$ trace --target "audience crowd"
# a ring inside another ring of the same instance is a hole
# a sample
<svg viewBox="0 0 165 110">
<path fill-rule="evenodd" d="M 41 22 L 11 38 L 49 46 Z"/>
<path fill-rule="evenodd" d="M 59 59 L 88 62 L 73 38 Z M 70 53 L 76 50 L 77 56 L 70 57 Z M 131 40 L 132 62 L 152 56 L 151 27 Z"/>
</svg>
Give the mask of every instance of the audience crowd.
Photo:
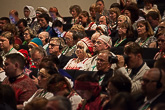
<svg viewBox="0 0 165 110">
<path fill-rule="evenodd" d="M 89 8 L 89 10 L 82 10 L 80 5 L 72 5 L 68 10 L 72 17 L 63 17 L 55 6 L 50 6 L 49 10 L 44 7 L 39 7 L 35 9 L 31 6 L 26 5 L 23 9 L 24 17 L 20 19 L 18 10 L 10 9 L 8 17 L 1 17 L 0 20 L 0 110 L 86 110 L 163 110 L 165 107 L 165 15 L 159 11 L 159 5 L 153 0 L 141 0 L 142 6 L 140 7 L 138 0 L 120 0 L 120 3 L 112 3 L 109 9 L 106 9 L 103 0 L 96 0 Z"/>
</svg>

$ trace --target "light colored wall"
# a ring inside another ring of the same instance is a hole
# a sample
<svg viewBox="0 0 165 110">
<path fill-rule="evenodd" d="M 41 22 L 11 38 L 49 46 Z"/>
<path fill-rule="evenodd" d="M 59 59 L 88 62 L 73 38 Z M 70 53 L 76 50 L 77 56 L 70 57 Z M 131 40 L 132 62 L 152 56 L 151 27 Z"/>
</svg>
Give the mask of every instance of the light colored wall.
<svg viewBox="0 0 165 110">
<path fill-rule="evenodd" d="M 63 17 L 67 16 L 71 16 L 69 12 L 69 8 L 71 5 L 75 5 L 76 4 L 81 6 L 82 10 L 86 10 L 88 11 L 91 4 L 94 3 L 95 3 L 96 0 L 0 0 L 0 17 L 7 16 L 8 18 L 8 14 L 11 9 L 15 9 L 16 10 L 19 12 L 19 17 L 22 18 L 23 16 L 23 9 L 25 5 L 30 5 L 34 7 L 35 9 L 39 6 L 43 6 L 47 8 L 48 9 L 50 8 L 48 7 L 54 6 L 58 8 L 59 12 Z M 109 6 L 113 3 L 119 0 L 104 0 L 105 4 L 105 6 L 108 10 L 109 8 Z"/>
</svg>

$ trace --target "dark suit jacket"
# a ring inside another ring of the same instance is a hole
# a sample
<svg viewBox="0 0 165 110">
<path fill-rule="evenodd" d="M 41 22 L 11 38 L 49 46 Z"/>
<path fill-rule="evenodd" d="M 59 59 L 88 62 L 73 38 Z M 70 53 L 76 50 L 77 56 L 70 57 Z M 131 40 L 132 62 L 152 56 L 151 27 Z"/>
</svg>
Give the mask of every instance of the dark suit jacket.
<svg viewBox="0 0 165 110">
<path fill-rule="evenodd" d="M 161 103 L 165 103 L 165 91 L 163 92 L 162 93 L 162 94 L 155 99 L 150 105 L 149 107 L 150 109 L 151 110 L 158 104 Z M 144 98 L 145 98 L 144 94 L 140 94 L 137 98 L 136 96 L 137 99 L 136 100 L 137 104 L 136 102 L 138 108 L 141 107 L 144 103 Z"/>
<path fill-rule="evenodd" d="M 62 54 L 61 55 L 59 58 L 60 62 L 59 67 L 59 69 L 63 69 L 66 64 L 67 64 L 70 59 L 74 58 L 74 56 L 66 56 Z"/>
<path fill-rule="evenodd" d="M 106 93 L 106 86 L 107 88 L 109 78 L 112 77 L 113 73 L 113 71 L 111 68 L 110 70 L 106 72 L 98 71 L 94 73 L 92 77 L 95 78 L 99 83 L 100 77 L 101 75 L 105 74 L 105 75 L 102 81 L 101 85 L 102 89 L 102 93 Z"/>
</svg>

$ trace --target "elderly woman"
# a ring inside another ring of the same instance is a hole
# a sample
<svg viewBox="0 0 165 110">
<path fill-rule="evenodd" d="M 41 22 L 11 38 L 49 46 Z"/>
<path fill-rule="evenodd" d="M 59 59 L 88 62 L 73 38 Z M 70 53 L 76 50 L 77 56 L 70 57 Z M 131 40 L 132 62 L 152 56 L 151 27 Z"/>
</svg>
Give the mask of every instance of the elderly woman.
<svg viewBox="0 0 165 110">
<path fill-rule="evenodd" d="M 78 17 L 82 10 L 80 6 L 78 5 L 74 5 L 69 8 L 70 12 L 71 15 L 72 13 L 72 17 L 73 17 L 71 21 L 71 24 L 75 24 L 78 18 Z"/>
<path fill-rule="evenodd" d="M 89 53 L 93 53 L 93 45 L 90 39 L 86 37 L 84 38 L 79 41 L 78 42 L 76 46 L 77 46 L 77 48 L 75 53 L 76 53 L 77 58 L 74 58 L 69 61 L 64 68 L 64 69 L 68 69 L 69 71 L 69 69 L 78 70 L 83 70 L 83 66 L 86 61 L 87 61 L 90 56 L 91 58 L 91 54 Z"/>
<path fill-rule="evenodd" d="M 139 44 L 142 48 L 149 48 L 150 44 L 156 41 L 157 40 L 154 36 L 153 37 L 154 33 L 148 21 L 144 20 L 140 20 L 142 21 L 137 22 L 137 29 L 138 37 L 136 41 L 135 42 Z"/>
<path fill-rule="evenodd" d="M 28 27 L 24 29 L 24 43 L 23 41 L 22 45 L 28 45 L 31 40 L 35 37 L 35 34 L 34 34 L 32 29 L 29 27 Z"/>
</svg>

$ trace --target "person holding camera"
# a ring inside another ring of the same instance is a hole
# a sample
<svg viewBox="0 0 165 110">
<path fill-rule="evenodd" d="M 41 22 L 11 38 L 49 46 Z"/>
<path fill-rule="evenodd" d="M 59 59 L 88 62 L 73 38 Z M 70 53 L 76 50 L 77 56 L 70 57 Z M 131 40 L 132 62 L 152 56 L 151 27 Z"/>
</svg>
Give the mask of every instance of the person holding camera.
<svg viewBox="0 0 165 110">
<path fill-rule="evenodd" d="M 124 54 L 128 57 L 128 61 L 127 62 L 125 61 L 123 56 L 121 55 L 117 55 L 118 62 L 115 64 L 117 64 L 117 68 L 116 72 L 119 73 L 121 73 L 125 75 L 131 80 L 132 86 L 132 92 L 139 92 L 141 89 L 141 84 L 140 80 L 142 76 L 143 76 L 146 71 L 150 69 L 147 65 L 143 60 L 142 55 L 142 49 L 137 43 L 133 42 L 129 42 L 125 45 L 124 50 Z M 127 68 L 124 67 L 127 66 Z"/>
<path fill-rule="evenodd" d="M 113 53 L 108 50 L 104 50 L 100 51 L 97 57 L 96 62 L 97 60 L 96 67 L 98 71 L 93 74 L 93 78 L 95 78 L 98 82 L 100 86 L 101 84 L 102 89 L 102 93 L 106 93 L 106 87 L 108 86 L 108 82 L 109 78 L 111 78 L 113 75 L 113 69 L 111 69 L 111 65 L 112 65 L 109 61 L 109 57 L 113 56 Z"/>
</svg>

